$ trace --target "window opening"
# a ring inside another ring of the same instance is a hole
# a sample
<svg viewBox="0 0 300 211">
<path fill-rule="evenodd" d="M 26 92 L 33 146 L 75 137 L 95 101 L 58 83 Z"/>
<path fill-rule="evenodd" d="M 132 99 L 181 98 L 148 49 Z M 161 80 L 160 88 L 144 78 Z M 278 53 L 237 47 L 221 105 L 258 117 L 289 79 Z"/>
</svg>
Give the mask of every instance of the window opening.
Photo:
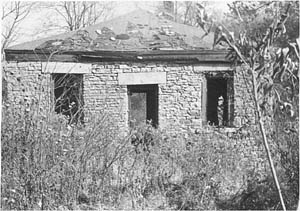
<svg viewBox="0 0 300 211">
<path fill-rule="evenodd" d="M 129 121 L 130 127 L 134 127 L 147 122 L 148 121 L 150 121 L 155 128 L 158 124 L 158 85 L 130 85 L 128 86 L 129 108 Z"/>
<path fill-rule="evenodd" d="M 208 124 L 218 126 L 233 126 L 233 79 L 225 77 L 207 77 L 207 92 L 206 115 L 206 119 Z"/>
<path fill-rule="evenodd" d="M 83 122 L 83 111 L 82 113 L 83 105 L 83 98 L 82 94 L 83 82 L 83 74 L 53 74 L 54 86 L 55 108 L 55 112 L 62 114 L 68 117 L 70 123 L 78 123 L 78 121 Z"/>
</svg>

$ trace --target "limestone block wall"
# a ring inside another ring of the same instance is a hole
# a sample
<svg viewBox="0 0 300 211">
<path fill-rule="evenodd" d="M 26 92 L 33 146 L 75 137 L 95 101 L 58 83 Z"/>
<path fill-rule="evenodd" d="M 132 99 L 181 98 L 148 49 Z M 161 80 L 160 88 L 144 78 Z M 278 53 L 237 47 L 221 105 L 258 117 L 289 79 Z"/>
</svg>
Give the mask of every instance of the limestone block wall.
<svg viewBox="0 0 300 211">
<path fill-rule="evenodd" d="M 165 73 L 166 76 L 165 83 L 158 83 L 158 122 L 160 127 L 166 127 L 170 129 L 170 132 L 176 132 L 181 133 L 185 131 L 198 129 L 202 127 L 203 107 L 202 96 L 205 83 L 205 74 L 210 71 L 220 71 L 224 70 L 224 65 L 201 64 L 193 65 L 189 65 L 166 63 L 102 63 L 100 62 L 80 64 L 74 63 L 59 63 L 51 64 L 56 70 L 49 70 L 49 64 L 37 62 L 9 62 L 5 67 L 5 76 L 7 84 L 7 99 L 15 104 L 23 104 L 33 100 L 40 103 L 40 107 L 46 110 L 53 111 L 53 83 L 51 73 L 70 73 L 83 74 L 83 95 L 85 110 L 85 121 L 87 121 L 92 115 L 102 113 L 108 114 L 108 117 L 113 120 L 114 126 L 124 131 L 128 131 L 128 94 L 127 85 L 119 84 L 119 75 L 123 73 L 143 73 L 156 72 Z M 241 71 L 237 68 L 234 75 L 234 126 L 238 127 L 247 122 L 254 123 L 255 121 L 251 96 L 249 93 L 250 84 L 246 83 Z"/>
<path fill-rule="evenodd" d="M 111 113 L 111 117 L 115 118 L 119 122 L 120 126 L 128 127 L 128 106 L 127 85 L 119 85 L 118 78 L 118 73 L 134 73 L 157 72 L 166 72 L 166 83 L 158 84 L 158 120 L 160 127 L 170 127 L 171 130 L 178 132 L 201 127 L 201 83 L 203 78 L 203 74 L 195 72 L 193 66 L 165 64 L 144 64 L 140 63 L 130 64 L 93 64 L 91 72 L 84 75 L 84 95 L 85 105 L 88 110 L 95 111 L 103 109 L 107 112 Z"/>
<path fill-rule="evenodd" d="M 52 109 L 53 99 L 52 94 L 52 90 L 51 75 L 42 73 L 42 63 L 38 62 L 20 62 L 22 63 L 14 62 L 10 62 L 3 66 L 4 70 L 3 72 L 4 92 L 4 97 L 9 106 L 21 107 L 24 106 L 28 108 L 31 107 L 34 109 L 38 108 L 42 111 L 48 112 Z"/>
<path fill-rule="evenodd" d="M 109 120 L 114 123 L 114 126 L 126 131 L 128 127 L 128 107 L 127 86 L 123 85 L 118 85 L 118 71 L 122 70 L 116 67 L 115 65 L 111 65 L 93 64 L 91 68 L 92 68 L 90 73 L 84 74 L 83 83 L 83 94 L 85 109 L 89 114 L 85 116 L 85 121 L 89 121 L 90 115 L 98 114 L 103 115 L 101 114 L 108 115 Z"/>
<path fill-rule="evenodd" d="M 254 110 L 255 110 L 254 104 L 252 100 L 252 89 L 251 78 L 242 67 L 236 67 L 236 70 L 234 76 L 234 90 L 235 94 L 234 101 L 235 110 L 234 114 L 235 118 L 234 124 L 237 128 L 245 124 L 255 124 L 256 120 L 255 118 L 255 114 Z"/>
<path fill-rule="evenodd" d="M 194 66 L 187 66 L 176 65 L 172 66 L 165 67 L 167 74 L 167 80 L 166 84 L 160 85 L 159 94 L 159 99 L 160 123 L 162 127 L 167 127 L 171 130 L 175 132 L 183 132 L 189 130 L 195 131 L 194 130 L 201 127 L 202 123 L 201 107 L 202 93 L 202 83 L 204 75 L 201 72 L 200 74 L 194 71 Z"/>
</svg>

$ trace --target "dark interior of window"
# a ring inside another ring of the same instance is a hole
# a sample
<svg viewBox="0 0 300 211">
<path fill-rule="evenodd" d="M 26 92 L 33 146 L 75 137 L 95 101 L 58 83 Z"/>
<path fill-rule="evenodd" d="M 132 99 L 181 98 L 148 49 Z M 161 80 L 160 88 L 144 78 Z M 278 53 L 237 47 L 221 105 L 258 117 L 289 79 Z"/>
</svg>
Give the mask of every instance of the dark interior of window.
<svg viewBox="0 0 300 211">
<path fill-rule="evenodd" d="M 55 107 L 55 112 L 65 115 L 69 118 L 69 123 L 78 123 L 78 121 L 83 122 L 83 114 L 82 110 L 83 106 L 83 98 L 82 94 L 83 82 L 83 74 L 53 74 L 54 85 Z"/>
<path fill-rule="evenodd" d="M 219 126 L 227 126 L 229 121 L 228 106 L 228 97 L 227 92 L 228 94 L 227 84 L 227 80 L 228 79 L 219 77 L 217 78 L 207 78 L 207 107 L 206 114 L 207 122 L 212 125 Z"/>
<path fill-rule="evenodd" d="M 131 85 L 129 86 L 128 86 L 129 108 L 129 115 L 130 127 L 134 127 L 147 122 L 148 120 L 155 128 L 158 124 L 158 85 Z"/>
</svg>

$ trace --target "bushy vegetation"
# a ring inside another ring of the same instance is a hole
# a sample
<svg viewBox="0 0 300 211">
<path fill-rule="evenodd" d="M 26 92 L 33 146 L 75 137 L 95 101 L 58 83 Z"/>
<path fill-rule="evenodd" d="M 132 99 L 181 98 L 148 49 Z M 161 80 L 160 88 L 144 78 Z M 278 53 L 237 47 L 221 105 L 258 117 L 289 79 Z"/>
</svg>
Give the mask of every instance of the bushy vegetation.
<svg viewBox="0 0 300 211">
<path fill-rule="evenodd" d="M 299 143 L 298 139 L 299 95 L 299 51 L 300 41 L 298 37 L 299 33 L 293 24 L 299 22 L 299 4 L 295 2 L 282 2 L 277 4 L 262 2 L 259 8 L 250 3 L 234 2 L 231 6 L 233 16 L 238 20 L 239 24 L 245 28 L 241 30 L 239 36 L 235 37 L 234 34 L 228 31 L 226 33 L 222 32 L 220 38 L 217 42 L 224 40 L 228 45 L 230 50 L 229 57 L 235 64 L 242 63 L 242 74 L 251 76 L 250 83 L 252 87 L 251 92 L 257 119 L 256 123 L 260 126 L 261 139 L 264 144 L 275 186 L 278 193 L 277 195 L 280 199 L 280 204 L 271 207 L 285 210 L 288 209 L 295 209 L 299 197 Z M 272 186 L 272 182 L 266 182 L 262 184 L 255 183 L 251 200 L 257 204 L 251 209 L 267 209 L 271 206 L 269 202 L 264 204 L 264 199 L 273 198 L 273 190 L 267 188 Z M 261 16 L 264 11 L 267 14 L 268 18 Z M 257 18 L 261 18 L 260 24 L 256 23 Z M 237 206 L 242 210 L 244 207 Z M 260 11 L 261 7 L 265 9 Z"/>
<path fill-rule="evenodd" d="M 86 202 L 88 201 L 79 198 L 89 193 L 95 193 L 87 199 L 92 202 L 103 196 L 112 164 L 126 153 L 128 142 L 128 138 L 120 139 L 117 135 L 110 131 L 110 128 L 113 123 L 109 121 L 106 115 L 99 115 L 89 123 L 84 126 L 72 126 L 68 124 L 68 119 L 64 116 L 38 113 L 39 110 L 32 106 L 25 109 L 17 109 L 12 107 L 3 108 L 2 131 L 2 139 L 1 143 L 2 153 L 1 164 L 2 170 L 1 185 L 2 193 L 1 197 L 2 203 L 2 207 L 6 209 L 56 209 L 61 205 L 72 208 L 77 200 Z"/>
<path fill-rule="evenodd" d="M 229 135 L 211 127 L 204 128 L 196 134 L 192 133 L 175 135 L 168 133 L 168 129 L 155 129 L 150 124 L 146 124 L 132 130 L 128 135 L 123 137 L 114 131 L 114 121 L 104 113 L 98 113 L 95 118 L 80 126 L 68 125 L 68 119 L 61 115 L 55 114 L 44 115 L 32 106 L 25 109 L 20 109 L 8 106 L 3 109 L 1 145 L 2 149 L 1 168 L 1 203 L 2 209 L 62 209 L 66 210 L 77 209 L 181 209 L 274 209 L 278 208 L 278 200 L 266 167 L 267 164 L 265 154 L 259 141 L 254 138 L 256 128 L 243 128 Z M 290 165 L 296 165 L 286 160 L 286 169 L 282 168 L 282 175 L 298 174 L 297 169 L 291 170 Z M 289 176 L 294 181 L 286 180 L 286 193 L 290 192 L 297 179 L 293 176 Z M 295 208 L 295 199 L 290 207 Z"/>
</svg>

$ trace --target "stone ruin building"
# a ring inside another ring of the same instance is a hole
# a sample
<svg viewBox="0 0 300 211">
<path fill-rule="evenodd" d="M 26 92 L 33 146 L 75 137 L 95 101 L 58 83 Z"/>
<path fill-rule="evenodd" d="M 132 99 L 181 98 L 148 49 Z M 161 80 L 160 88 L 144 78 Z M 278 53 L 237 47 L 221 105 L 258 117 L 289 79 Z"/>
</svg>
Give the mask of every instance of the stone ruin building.
<svg viewBox="0 0 300 211">
<path fill-rule="evenodd" d="M 72 116 L 77 120 L 86 121 L 89 117 L 85 112 L 90 114 L 102 111 L 109 112 L 111 118 L 114 118 L 120 128 L 129 129 L 135 121 L 145 122 L 150 119 L 154 126 L 164 127 L 168 126 L 176 132 L 183 132 L 189 130 L 196 130 L 208 123 L 226 127 L 238 127 L 245 123 L 254 120 L 244 116 L 250 116 L 249 97 L 244 79 L 238 68 L 231 65 L 226 56 L 228 52 L 225 47 L 219 46 L 213 48 L 214 38 L 214 33 L 207 34 L 200 28 L 176 23 L 144 10 L 140 10 L 89 27 L 47 38 L 21 44 L 5 49 L 6 64 L 6 98 L 16 104 L 39 100 L 45 110 Z M 224 104 L 223 119 L 222 123 L 218 122 L 218 99 L 222 96 Z"/>
</svg>

